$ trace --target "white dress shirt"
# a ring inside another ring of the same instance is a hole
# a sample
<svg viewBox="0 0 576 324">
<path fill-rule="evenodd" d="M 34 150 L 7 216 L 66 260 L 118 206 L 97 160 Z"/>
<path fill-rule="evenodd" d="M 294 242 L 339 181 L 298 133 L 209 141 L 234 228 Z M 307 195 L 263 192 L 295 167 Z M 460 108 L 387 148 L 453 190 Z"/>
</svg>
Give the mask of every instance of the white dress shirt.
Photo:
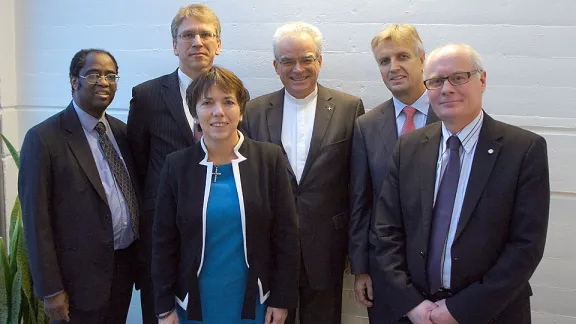
<svg viewBox="0 0 576 324">
<path fill-rule="evenodd" d="M 449 230 L 443 255 L 442 274 L 442 282 L 444 288 L 450 288 L 451 270 L 452 257 L 451 254 L 451 249 L 455 236 L 460 216 L 474 156 L 476 147 L 483 121 L 483 113 L 482 110 L 475 119 L 456 134 L 452 134 L 442 122 L 442 136 L 439 148 L 439 158 L 437 162 L 434 202 L 435 203 L 440 183 L 447 166 L 450 154 L 446 144 L 449 137 L 453 135 L 457 136 L 461 142 L 460 153 L 460 174 Z"/>
<path fill-rule="evenodd" d="M 288 158 L 293 171 L 296 177 L 297 182 L 300 183 L 301 176 L 305 165 L 310 145 L 315 117 L 315 113 L 317 104 L 317 99 L 318 87 L 309 95 L 302 99 L 295 98 L 285 91 L 283 111 L 283 115 L 281 141 Z"/>
<path fill-rule="evenodd" d="M 414 121 L 415 129 L 421 128 L 425 126 L 430 105 L 428 95 L 426 90 L 420 98 L 415 101 L 411 106 L 415 108 L 416 112 L 414 116 Z M 398 137 L 400 137 L 402 128 L 406 119 L 406 115 L 404 114 L 403 109 L 408 105 L 402 102 L 394 96 L 393 101 L 395 110 L 396 118 L 397 131 Z"/>
<path fill-rule="evenodd" d="M 194 119 L 191 114 L 186 100 L 186 91 L 188 87 L 193 80 L 183 72 L 179 68 L 178 70 L 178 74 L 180 91 L 183 103 L 183 109 L 189 125 L 192 131 L 192 134 L 194 134 Z"/>
</svg>

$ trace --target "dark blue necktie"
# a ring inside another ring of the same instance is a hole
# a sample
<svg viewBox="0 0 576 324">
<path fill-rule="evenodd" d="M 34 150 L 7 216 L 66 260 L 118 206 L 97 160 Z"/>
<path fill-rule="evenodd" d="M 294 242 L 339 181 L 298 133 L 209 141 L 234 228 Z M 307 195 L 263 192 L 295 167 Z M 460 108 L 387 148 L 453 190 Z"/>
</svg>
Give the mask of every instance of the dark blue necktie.
<svg viewBox="0 0 576 324">
<path fill-rule="evenodd" d="M 430 293 L 434 293 L 442 287 L 442 258 L 451 221 L 460 173 L 460 160 L 459 149 L 461 142 L 457 136 L 453 135 L 447 139 L 447 146 L 449 150 L 449 160 L 441 181 L 437 194 L 433 212 L 432 224 L 429 243 L 427 271 L 430 288 Z"/>
</svg>

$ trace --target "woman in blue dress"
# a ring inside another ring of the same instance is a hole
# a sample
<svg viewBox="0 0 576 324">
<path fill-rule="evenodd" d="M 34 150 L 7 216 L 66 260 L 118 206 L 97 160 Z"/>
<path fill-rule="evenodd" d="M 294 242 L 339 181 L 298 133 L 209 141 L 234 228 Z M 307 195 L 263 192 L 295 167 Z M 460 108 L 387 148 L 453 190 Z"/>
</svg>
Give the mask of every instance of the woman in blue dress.
<svg viewBox="0 0 576 324">
<path fill-rule="evenodd" d="M 299 251 L 295 205 L 288 178 L 285 159 L 280 148 L 273 144 L 256 142 L 246 138 L 237 129 L 249 97 L 241 81 L 231 71 L 214 66 L 203 75 L 194 80 L 188 88 L 186 96 L 190 112 L 203 131 L 202 140 L 196 145 L 169 155 L 166 159 L 160 181 L 153 231 L 152 272 L 159 323 L 260 324 L 283 324 L 289 308 L 296 307 Z"/>
</svg>

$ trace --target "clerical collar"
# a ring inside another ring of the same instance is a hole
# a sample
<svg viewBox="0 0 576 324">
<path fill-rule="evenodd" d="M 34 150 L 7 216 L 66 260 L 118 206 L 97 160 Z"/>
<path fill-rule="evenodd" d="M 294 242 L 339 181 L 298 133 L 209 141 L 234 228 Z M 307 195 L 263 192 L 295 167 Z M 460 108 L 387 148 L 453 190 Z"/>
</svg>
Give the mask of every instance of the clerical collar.
<svg viewBox="0 0 576 324">
<path fill-rule="evenodd" d="M 178 69 L 178 73 L 179 83 L 180 87 L 184 92 L 185 93 L 188 87 L 193 80 L 187 75 L 179 68 Z"/>
<path fill-rule="evenodd" d="M 285 100 L 288 100 L 295 104 L 299 106 L 306 105 L 310 103 L 315 99 L 316 99 L 318 92 L 318 88 L 316 84 L 315 90 L 311 93 L 311 94 L 304 98 L 300 99 L 298 99 L 289 94 L 285 89 Z"/>
</svg>

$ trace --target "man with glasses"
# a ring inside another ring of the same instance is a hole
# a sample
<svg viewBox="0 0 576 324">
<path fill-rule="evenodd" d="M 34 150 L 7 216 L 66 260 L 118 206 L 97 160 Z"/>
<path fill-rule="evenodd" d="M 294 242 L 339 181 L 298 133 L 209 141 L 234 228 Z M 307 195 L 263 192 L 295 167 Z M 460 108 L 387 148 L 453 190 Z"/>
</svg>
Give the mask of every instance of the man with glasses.
<svg viewBox="0 0 576 324">
<path fill-rule="evenodd" d="M 349 224 L 349 251 L 351 271 L 355 278 L 354 288 L 356 300 L 362 305 L 368 308 L 368 315 L 372 323 L 380 323 L 386 319 L 381 314 L 384 308 L 378 306 L 378 300 L 373 297 L 379 293 L 374 291 L 386 287 L 373 282 L 369 269 L 369 242 L 370 222 L 373 209 L 373 203 L 377 198 L 386 173 L 389 159 L 399 136 L 438 120 L 435 114 L 429 107 L 429 100 L 423 81 L 423 68 L 425 57 L 424 46 L 414 26 L 406 24 L 393 24 L 380 31 L 372 40 L 371 47 L 384 84 L 392 94 L 392 98 L 381 104 L 356 120 L 352 147 L 350 196 L 351 212 Z"/>
<path fill-rule="evenodd" d="M 515 324 L 530 323 L 530 298 L 532 291 L 528 281 L 543 256 L 548 221 L 550 193 L 546 141 L 539 135 L 492 119 L 482 108 L 482 99 L 486 86 L 486 74 L 480 56 L 471 46 L 463 44 L 450 44 L 434 50 L 429 56 L 425 65 L 425 81 L 432 108 L 442 122 L 430 125 L 401 137 L 392 156 L 390 167 L 375 208 L 373 230 L 370 240 L 374 240 L 376 275 L 386 288 L 382 298 L 388 318 L 396 322 L 428 323 Z"/>
<path fill-rule="evenodd" d="M 128 144 L 125 124 L 105 113 L 117 90 L 118 66 L 114 57 L 104 50 L 89 49 L 79 51 L 72 59 L 69 73 L 73 99 L 66 109 L 28 130 L 22 146 L 18 187 L 22 208 L 22 216 L 31 272 L 36 295 L 43 299 L 45 312 L 56 324 L 65 322 L 87 324 L 125 323 L 136 277 L 136 264 L 138 252 L 138 238 L 141 232 L 134 160 Z"/>
<path fill-rule="evenodd" d="M 161 171 L 166 157 L 169 153 L 185 148 L 199 141 L 202 135 L 199 125 L 191 115 L 185 99 L 187 88 L 191 81 L 213 65 L 214 58 L 221 52 L 221 27 L 218 17 L 210 8 L 203 4 L 193 4 L 181 8 L 172 21 L 171 28 L 174 55 L 178 57 L 179 63 L 178 67 L 174 72 L 143 83 L 133 88 L 128 119 L 128 135 L 130 143 L 136 157 L 138 173 L 143 189 L 142 219 L 144 231 L 142 237 L 144 247 L 142 256 L 143 274 L 141 300 L 144 324 L 156 324 L 157 320 L 155 315 L 153 289 L 150 274 L 151 241 L 154 210 Z"/>
<path fill-rule="evenodd" d="M 243 122 L 243 128 L 249 137 L 256 140 L 271 142 L 282 146 L 287 158 L 287 166 L 296 202 L 299 221 L 302 262 L 300 274 L 300 291 L 299 311 L 301 324 L 340 323 L 343 274 L 347 244 L 348 204 L 348 190 L 350 171 L 350 151 L 354 120 L 364 113 L 362 101 L 354 96 L 324 87 L 317 82 L 322 62 L 322 35 L 316 27 L 301 21 L 278 27 L 273 39 L 274 67 L 284 86 L 281 90 L 256 98 L 248 103 Z M 290 310 L 287 323 L 295 323 L 295 310 Z"/>
</svg>

